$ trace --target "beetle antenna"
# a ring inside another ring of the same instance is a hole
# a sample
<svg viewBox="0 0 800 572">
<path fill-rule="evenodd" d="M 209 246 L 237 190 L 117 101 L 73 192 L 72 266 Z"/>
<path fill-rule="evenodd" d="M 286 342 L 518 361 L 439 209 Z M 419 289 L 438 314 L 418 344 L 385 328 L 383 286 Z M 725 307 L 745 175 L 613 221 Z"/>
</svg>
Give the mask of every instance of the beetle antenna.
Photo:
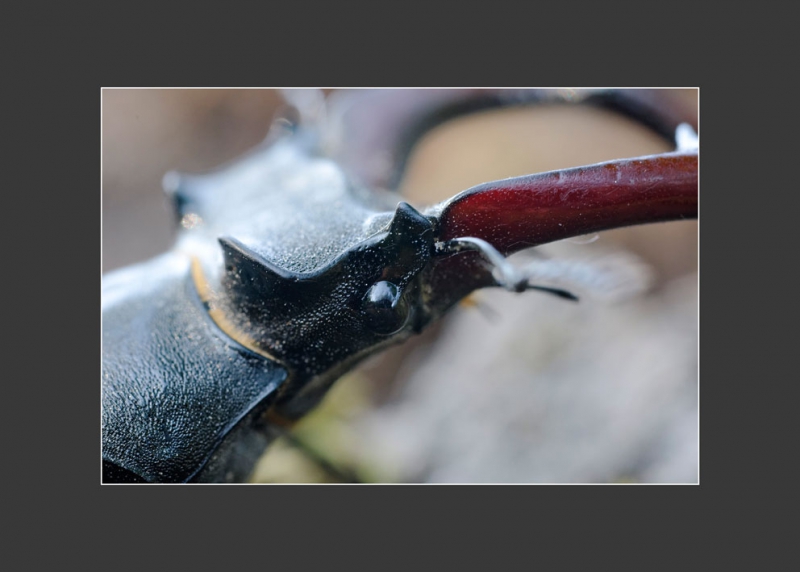
<svg viewBox="0 0 800 572">
<path fill-rule="evenodd" d="M 470 250 L 478 252 L 490 263 L 492 275 L 497 285 L 511 291 L 540 290 L 575 302 L 579 298 L 571 291 L 576 289 L 610 301 L 622 299 L 645 290 L 651 280 L 649 269 L 633 257 L 619 253 L 596 257 L 591 260 L 554 260 L 539 258 L 521 266 L 514 265 L 487 241 L 473 237 L 463 237 L 436 244 L 437 252 L 445 254 Z"/>
<path fill-rule="evenodd" d="M 522 292 L 531 287 L 529 283 L 530 277 L 521 269 L 514 266 L 500 252 L 487 242 L 481 239 L 473 237 L 462 237 L 436 244 L 437 252 L 442 253 L 458 253 L 467 250 L 477 251 L 487 260 L 492 267 L 492 274 L 498 286 L 514 292 Z"/>
<path fill-rule="evenodd" d="M 535 286 L 529 285 L 528 289 L 532 290 L 536 290 L 552 294 L 558 297 L 575 302 L 579 301 L 579 297 L 572 293 L 566 290 L 556 288 L 541 286 Z"/>
</svg>

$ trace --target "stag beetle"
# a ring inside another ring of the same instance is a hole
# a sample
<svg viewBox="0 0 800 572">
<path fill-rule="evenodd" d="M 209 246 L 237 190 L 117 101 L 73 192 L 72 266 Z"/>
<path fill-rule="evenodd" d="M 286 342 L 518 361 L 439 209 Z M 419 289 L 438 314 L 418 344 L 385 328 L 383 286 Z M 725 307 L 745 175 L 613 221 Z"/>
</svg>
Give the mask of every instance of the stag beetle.
<svg viewBox="0 0 800 572">
<path fill-rule="evenodd" d="M 575 301 L 577 296 L 534 266 L 521 268 L 509 264 L 505 256 L 540 244 L 621 226 L 697 217 L 697 151 L 694 127 L 667 93 L 654 90 L 391 90 L 357 93 L 327 117 L 303 122 L 304 111 L 289 133 L 268 140 L 237 162 L 204 177 L 171 173 L 164 182 L 182 229 L 172 250 L 151 260 L 105 275 L 102 293 L 102 482 L 211 482 L 244 480 L 272 437 L 268 427 L 298 420 L 318 403 L 336 379 L 366 357 L 418 334 L 478 287 L 502 287 L 515 292 L 537 290 Z M 413 143 L 433 126 L 455 116 L 486 108 L 541 103 L 598 105 L 635 118 L 679 146 L 674 152 L 483 183 L 422 211 L 392 195 Z"/>
</svg>

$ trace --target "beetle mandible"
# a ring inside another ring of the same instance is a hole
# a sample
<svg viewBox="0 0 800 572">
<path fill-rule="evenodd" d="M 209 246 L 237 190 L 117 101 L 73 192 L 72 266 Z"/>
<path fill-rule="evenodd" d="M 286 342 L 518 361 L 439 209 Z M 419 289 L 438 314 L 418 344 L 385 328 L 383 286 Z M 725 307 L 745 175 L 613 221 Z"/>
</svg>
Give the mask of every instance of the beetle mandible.
<svg viewBox="0 0 800 572">
<path fill-rule="evenodd" d="M 572 295 L 560 287 L 532 281 L 537 276 L 505 264 L 503 256 L 526 247 L 617 226 L 697 216 L 697 152 L 692 150 L 486 183 L 422 212 L 377 189 L 394 187 L 410 145 L 425 130 L 449 117 L 482 108 L 564 99 L 562 92 L 502 90 L 444 90 L 378 93 L 373 100 L 364 97 L 339 118 L 339 142 L 329 146 L 330 125 L 299 127 L 287 136 L 267 143 L 227 169 L 202 177 L 174 176 L 166 180 L 179 218 L 185 227 L 172 251 L 146 263 L 107 275 L 103 289 L 103 446 L 104 481 L 200 482 L 244 478 L 269 439 L 262 428 L 276 418 L 297 419 L 314 406 L 339 376 L 368 355 L 419 332 L 477 287 L 502 286 L 515 291 L 538 288 L 569 299 Z M 581 103 L 608 106 L 641 120 L 671 139 L 682 119 L 658 92 L 586 91 Z M 373 157 L 391 157 L 388 169 Z"/>
</svg>

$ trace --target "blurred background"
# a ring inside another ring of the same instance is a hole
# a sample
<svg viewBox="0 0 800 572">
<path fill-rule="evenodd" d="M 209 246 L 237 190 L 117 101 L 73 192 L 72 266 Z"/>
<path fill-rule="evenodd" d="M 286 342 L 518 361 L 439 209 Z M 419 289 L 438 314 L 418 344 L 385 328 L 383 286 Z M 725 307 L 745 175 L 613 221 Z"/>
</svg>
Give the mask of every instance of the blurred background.
<svg viewBox="0 0 800 572">
<path fill-rule="evenodd" d="M 494 290 L 479 291 L 427 333 L 373 358 L 337 382 L 320 407 L 294 427 L 292 437 L 279 439 L 263 456 L 252 478 L 253 482 L 293 482 L 698 483 L 698 229 L 696 220 L 626 228 L 540 247 L 552 258 L 586 258 L 622 251 L 638 256 L 652 270 L 652 286 L 641 295 L 613 304 L 583 299 L 578 305 L 533 291 L 520 295 Z M 280 92 L 273 90 L 104 90 L 102 94 L 102 272 L 152 257 L 170 248 L 175 235 L 173 215 L 161 189 L 161 177 L 171 169 L 199 174 L 227 162 L 262 141 L 285 104 Z M 403 199 L 421 208 L 488 180 L 670 150 L 669 145 L 644 127 L 612 113 L 588 107 L 553 105 L 482 112 L 448 122 L 428 133 L 416 146 L 401 186 Z M 696 109 L 698 92 L 691 89 L 675 91 Z"/>
</svg>

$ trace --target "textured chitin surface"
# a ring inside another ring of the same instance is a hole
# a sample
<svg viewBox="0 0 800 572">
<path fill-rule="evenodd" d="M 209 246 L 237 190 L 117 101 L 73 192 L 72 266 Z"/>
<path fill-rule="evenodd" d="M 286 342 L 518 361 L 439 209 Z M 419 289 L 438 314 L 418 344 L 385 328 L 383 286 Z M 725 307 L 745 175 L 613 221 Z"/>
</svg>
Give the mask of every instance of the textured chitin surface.
<svg viewBox="0 0 800 572">
<path fill-rule="evenodd" d="M 391 218 L 391 210 L 398 201 L 382 202 L 378 195 L 369 193 L 348 181 L 339 167 L 330 160 L 316 156 L 306 148 L 302 139 L 290 137 L 256 150 L 246 157 L 216 172 L 201 176 L 181 176 L 174 183 L 183 214 L 197 215 L 202 222 L 181 235 L 182 239 L 203 240 L 215 251 L 219 250 L 218 237 L 233 237 L 255 253 L 286 272 L 312 273 L 329 264 L 339 255 L 387 226 Z"/>
<path fill-rule="evenodd" d="M 273 392 L 287 376 L 285 370 L 273 362 L 237 349 L 217 333 L 213 325 L 203 314 L 202 306 L 195 302 L 190 281 L 188 260 L 176 254 L 166 254 L 149 262 L 106 275 L 103 287 L 103 365 L 102 380 L 103 402 L 102 422 L 104 459 L 151 481 L 180 482 L 189 478 L 203 466 L 210 454 L 235 423 Z"/>
<path fill-rule="evenodd" d="M 583 234 L 630 225 L 697 216 L 697 153 L 671 153 L 662 155 L 614 161 L 583 167 L 497 181 L 474 187 L 447 202 L 441 215 L 441 240 L 470 236 L 484 239 L 505 253 L 515 252 L 524 248 Z"/>
</svg>

